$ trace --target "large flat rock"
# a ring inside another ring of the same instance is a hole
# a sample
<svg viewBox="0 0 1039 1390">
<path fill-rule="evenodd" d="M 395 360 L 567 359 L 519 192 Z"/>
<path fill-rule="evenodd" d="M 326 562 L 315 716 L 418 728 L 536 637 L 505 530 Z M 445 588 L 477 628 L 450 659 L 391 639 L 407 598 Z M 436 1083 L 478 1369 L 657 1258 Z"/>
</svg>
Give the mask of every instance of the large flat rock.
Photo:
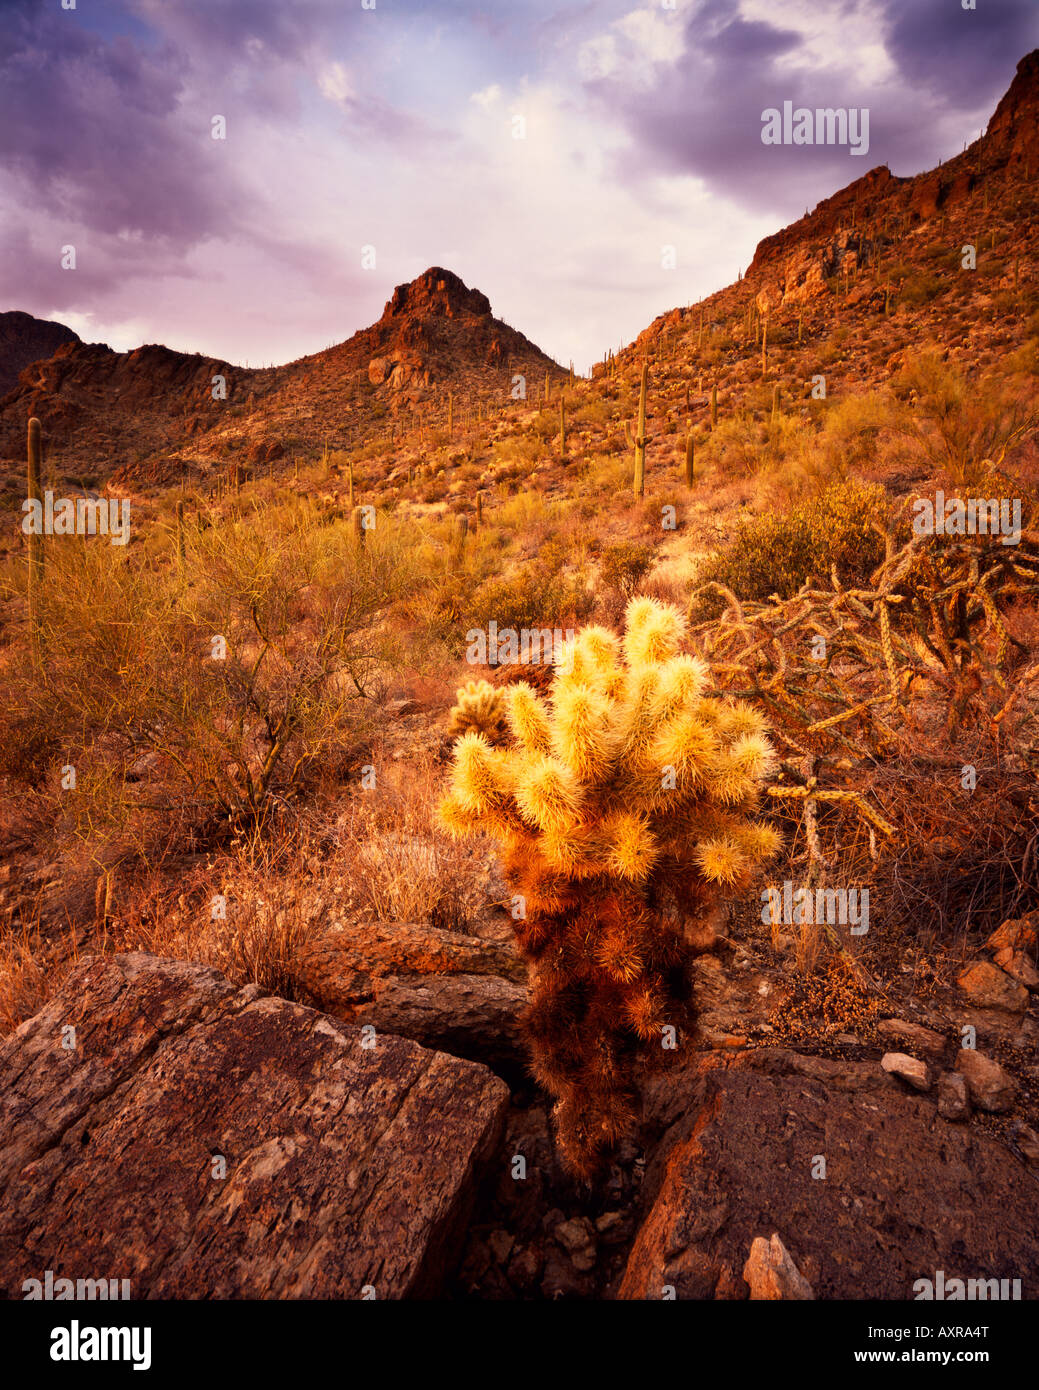
<svg viewBox="0 0 1039 1390">
<path fill-rule="evenodd" d="M 379 1299 L 432 1296 L 449 1270 L 469 1212 L 479 1172 L 499 1141 L 509 1095 L 504 1084 L 485 1068 L 376 1031 L 374 1048 L 364 1048 L 365 1030 L 249 988 L 239 989 L 206 967 L 137 954 L 84 961 L 50 1002 L 0 1047 L 0 1296 L 20 1298 L 26 1278 L 130 1278 L 133 1298 L 359 1298 L 368 1285 Z"/>
<path fill-rule="evenodd" d="M 660 1299 L 669 1285 L 680 1299 L 748 1296 L 742 1274 L 754 1240 L 778 1235 L 819 1299 L 913 1299 L 913 1282 L 923 1278 L 1020 1278 L 1025 1298 L 1036 1296 L 1039 1277 L 1039 1180 L 1000 1143 L 974 1127 L 951 1124 L 939 1116 L 934 1099 L 909 1092 L 874 1063 L 839 1063 L 774 1049 L 749 1051 L 728 1064 L 717 1056 L 678 1072 L 670 1084 L 670 1114 L 678 1117 L 654 1156 L 645 1184 L 646 1209 L 618 1292 L 622 1299 Z"/>
</svg>

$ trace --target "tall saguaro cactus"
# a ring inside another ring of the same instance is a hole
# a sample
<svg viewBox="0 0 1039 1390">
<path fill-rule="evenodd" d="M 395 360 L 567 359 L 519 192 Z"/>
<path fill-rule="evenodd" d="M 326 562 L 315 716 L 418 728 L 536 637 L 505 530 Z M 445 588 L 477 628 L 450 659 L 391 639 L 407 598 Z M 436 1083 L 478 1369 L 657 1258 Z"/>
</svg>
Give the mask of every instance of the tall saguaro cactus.
<svg viewBox="0 0 1039 1390">
<path fill-rule="evenodd" d="M 566 430 L 565 407 L 565 394 L 561 392 L 560 397 L 560 458 L 563 463 L 566 459 Z"/>
<path fill-rule="evenodd" d="M 694 441 L 692 432 L 689 432 L 686 437 L 685 458 L 685 480 L 688 487 L 692 488 L 694 484 Z"/>
<path fill-rule="evenodd" d="M 712 385 L 711 393 L 710 414 L 712 431 L 717 427 L 718 419 L 718 389 L 716 383 Z"/>
<path fill-rule="evenodd" d="M 29 537 L 28 601 L 32 647 L 34 660 L 38 659 L 39 628 L 38 613 L 39 592 L 44 576 L 44 548 L 42 531 L 37 529 L 34 516 L 34 525 Z M 28 424 L 28 452 L 27 485 L 28 499 L 41 505 L 38 510 L 42 510 L 41 474 L 42 464 L 41 424 L 38 418 L 32 417 Z"/>
<path fill-rule="evenodd" d="M 645 494 L 646 417 L 646 411 L 648 384 L 648 362 L 644 362 L 642 370 L 635 451 L 634 496 L 638 499 L 643 498 Z"/>
</svg>

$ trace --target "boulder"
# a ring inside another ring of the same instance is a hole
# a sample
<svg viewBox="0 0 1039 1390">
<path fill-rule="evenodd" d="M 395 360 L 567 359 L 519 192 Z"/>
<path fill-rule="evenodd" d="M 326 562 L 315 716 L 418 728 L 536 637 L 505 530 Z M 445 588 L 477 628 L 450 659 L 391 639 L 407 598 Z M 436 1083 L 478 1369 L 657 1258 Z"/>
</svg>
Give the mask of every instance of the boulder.
<svg viewBox="0 0 1039 1390">
<path fill-rule="evenodd" d="M 1002 1143 L 978 1129 L 946 1124 L 929 1098 L 893 1087 L 874 1062 L 840 1063 L 762 1047 L 731 1056 L 715 1052 L 676 1072 L 670 1083 L 678 1118 L 657 1146 L 645 1175 L 643 1215 L 617 1293 L 623 1299 L 658 1299 L 670 1285 L 683 1300 L 732 1297 L 729 1270 L 743 1270 L 754 1240 L 777 1229 L 777 1212 L 782 1214 L 781 1238 L 796 1252 L 797 1266 L 818 1299 L 908 1299 L 921 1275 L 941 1269 L 988 1277 L 1016 1277 L 1039 1262 L 1039 1198 L 1022 1165 Z"/>
<path fill-rule="evenodd" d="M 777 1233 L 773 1233 L 769 1240 L 758 1236 L 752 1243 L 749 1257 L 743 1271 L 743 1278 L 749 1287 L 751 1300 L 814 1300 L 814 1295 L 811 1286 L 798 1269 Z"/>
<path fill-rule="evenodd" d="M 993 1113 L 1000 1113 L 1012 1108 L 1016 1094 L 1016 1084 L 1013 1079 L 997 1062 L 974 1049 L 961 1048 L 957 1056 L 956 1069 L 965 1078 L 973 1103 L 981 1109 Z"/>
<path fill-rule="evenodd" d="M 930 1089 L 932 1082 L 930 1070 L 926 1063 L 903 1053 L 886 1053 L 881 1059 L 881 1067 L 885 1072 L 898 1076 L 918 1091 L 926 1091 Z"/>
<path fill-rule="evenodd" d="M 520 984 L 526 980 L 526 967 L 511 940 L 494 940 L 438 929 L 423 923 L 394 922 L 347 924 L 318 938 L 302 957 L 297 980 L 314 1005 L 334 1013 L 375 997 L 375 981 L 386 976 L 463 974 L 470 975 L 495 975 Z"/>
<path fill-rule="evenodd" d="M 1028 990 L 995 965 L 982 961 L 976 961 L 965 968 L 957 978 L 957 985 L 978 1007 L 999 1009 L 1007 1012 L 1020 1013 L 1028 1007 L 1029 995 Z"/>
<path fill-rule="evenodd" d="M 519 1022 L 528 1000 L 527 988 L 495 975 L 445 975 L 389 977 L 379 982 L 375 999 L 354 1013 L 354 1022 L 374 1024 L 378 1028 L 453 1054 L 497 1066 L 525 1066 L 527 1056 Z"/>
<path fill-rule="evenodd" d="M 964 1076 L 957 1072 L 946 1072 L 939 1078 L 938 1089 L 938 1109 L 941 1116 L 950 1121 L 966 1120 L 970 1116 L 971 1107 L 967 1085 Z"/>
<path fill-rule="evenodd" d="M 996 965 L 1013 979 L 1026 988 L 1033 991 L 1039 989 L 1039 973 L 1027 955 L 1022 951 L 1007 947 L 1003 947 L 995 953 L 994 960 Z"/>
<path fill-rule="evenodd" d="M 989 937 L 986 943 L 988 949 L 994 952 L 998 952 L 1006 948 L 1020 952 L 1035 951 L 1037 944 L 1036 918 L 1039 914 L 1033 913 L 1024 918 L 1007 920 Z"/>
<path fill-rule="evenodd" d="M 887 1018 L 879 1021 L 877 1025 L 877 1033 L 886 1041 L 902 1044 L 914 1053 L 920 1053 L 932 1058 L 939 1058 L 944 1054 L 946 1047 L 946 1039 L 939 1033 L 916 1023 L 896 1018 Z"/>
<path fill-rule="evenodd" d="M 508 1096 L 504 1083 L 484 1068 L 382 1033 L 372 1040 L 359 1029 L 250 987 L 239 989 L 212 969 L 137 953 L 84 961 L 41 1011 L 0 1047 L 0 1291 L 20 1298 L 22 1282 L 50 1271 L 73 1278 L 100 1273 L 130 1280 L 133 1298 L 361 1298 L 392 1299 L 436 1294 L 455 1257 L 479 1178 L 502 1133 Z"/>
</svg>

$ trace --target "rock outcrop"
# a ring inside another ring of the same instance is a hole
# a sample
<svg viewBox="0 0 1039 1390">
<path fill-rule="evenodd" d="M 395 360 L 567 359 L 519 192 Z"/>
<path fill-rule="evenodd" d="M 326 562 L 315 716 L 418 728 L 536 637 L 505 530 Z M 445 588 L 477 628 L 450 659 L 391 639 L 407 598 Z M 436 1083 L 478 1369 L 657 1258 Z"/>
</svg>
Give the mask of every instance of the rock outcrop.
<svg viewBox="0 0 1039 1390">
<path fill-rule="evenodd" d="M 39 319 L 23 311 L 14 310 L 0 313 L 0 399 L 16 388 L 20 373 L 34 363 L 49 358 L 65 343 L 80 343 L 79 335 L 60 322 Z"/>
<path fill-rule="evenodd" d="M 727 1063 L 715 1055 L 673 1078 L 684 1112 L 657 1149 L 645 1179 L 646 1212 L 627 1262 L 618 1296 L 628 1299 L 660 1299 L 669 1287 L 685 1300 L 749 1296 L 743 1273 L 755 1242 L 777 1237 L 818 1299 L 911 1299 L 913 1282 L 943 1269 L 948 1277 L 1016 1277 L 1039 1264 L 1039 1187 L 1024 1165 L 988 1134 L 939 1118 L 934 1100 L 893 1085 L 874 1064 L 833 1062 L 776 1049 L 759 1049 Z M 754 1265 L 764 1280 L 765 1260 Z"/>
<path fill-rule="evenodd" d="M 81 963 L 46 1007 L 5 1042 L 0 1057 L 0 1291 L 20 1298 L 23 1280 L 45 1276 L 129 1278 L 134 1298 L 401 1298 L 435 1294 L 452 1265 L 481 1169 L 499 1142 L 508 1096 L 504 1084 L 484 1068 L 382 1033 L 369 1033 L 248 987 L 240 990 L 209 968 L 136 953 Z"/>
</svg>

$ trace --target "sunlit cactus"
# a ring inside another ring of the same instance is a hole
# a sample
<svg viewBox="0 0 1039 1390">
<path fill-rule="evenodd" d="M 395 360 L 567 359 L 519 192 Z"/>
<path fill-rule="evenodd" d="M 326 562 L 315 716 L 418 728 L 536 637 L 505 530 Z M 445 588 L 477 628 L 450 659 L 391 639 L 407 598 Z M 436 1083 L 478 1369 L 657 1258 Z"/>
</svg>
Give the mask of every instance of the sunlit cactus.
<svg viewBox="0 0 1039 1390">
<path fill-rule="evenodd" d="M 484 830 L 502 843 L 504 867 L 516 898 L 515 932 L 530 966 L 532 994 L 526 1025 L 534 1075 L 556 1098 L 556 1132 L 563 1155 L 575 1171 L 589 1177 L 638 1116 L 634 1069 L 639 1044 L 662 1040 L 662 1030 L 688 1016 L 687 927 L 703 917 L 719 890 L 736 890 L 780 847 L 778 832 L 756 817 L 761 790 L 775 763 L 762 716 L 746 703 L 711 694 L 709 667 L 684 651 L 685 621 L 676 609 L 645 596 L 628 603 L 623 638 L 602 627 L 585 627 L 571 644 L 545 698 L 523 683 L 501 689 L 508 731 L 502 747 L 470 725 L 456 743 L 451 784 L 440 806 L 440 822 L 455 836 Z"/>
<path fill-rule="evenodd" d="M 448 734 L 455 738 L 471 731 L 481 734 L 489 741 L 495 741 L 503 734 L 505 721 L 505 690 L 493 686 L 485 680 L 468 682 L 457 690 L 456 704 L 450 712 Z"/>
</svg>

